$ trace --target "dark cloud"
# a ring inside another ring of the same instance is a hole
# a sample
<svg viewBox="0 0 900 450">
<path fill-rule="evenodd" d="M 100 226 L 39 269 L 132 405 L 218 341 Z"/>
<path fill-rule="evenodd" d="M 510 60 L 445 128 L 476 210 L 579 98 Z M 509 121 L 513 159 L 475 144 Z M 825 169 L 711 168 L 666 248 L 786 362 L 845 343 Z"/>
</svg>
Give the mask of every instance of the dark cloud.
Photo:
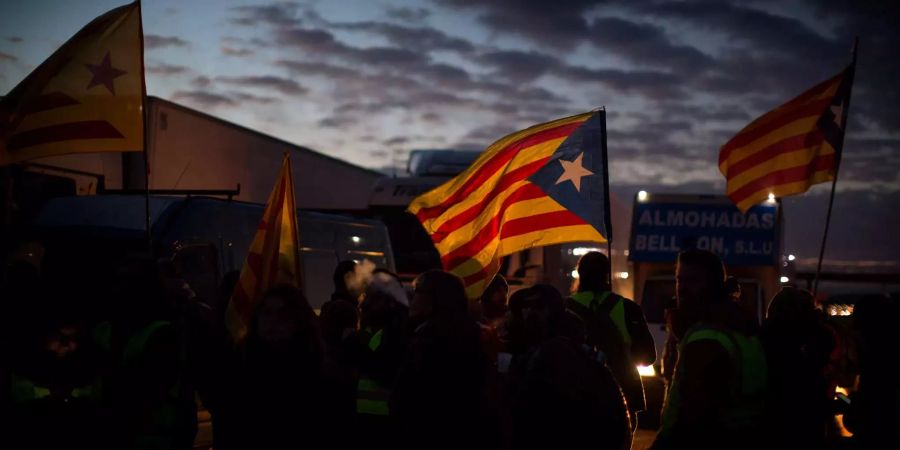
<svg viewBox="0 0 900 450">
<path fill-rule="evenodd" d="M 390 138 L 383 141 L 382 144 L 386 146 L 397 146 L 407 144 L 412 140 L 406 136 L 395 136 Z"/>
<path fill-rule="evenodd" d="M 416 7 L 398 7 L 388 6 L 386 9 L 386 15 L 391 18 L 397 19 L 409 23 L 420 23 L 429 17 L 431 13 L 428 9 Z"/>
<path fill-rule="evenodd" d="M 238 25 L 251 26 L 264 25 L 285 26 L 295 24 L 299 21 L 297 15 L 300 5 L 295 2 L 285 2 L 265 5 L 240 6 L 230 8 L 237 15 L 229 21 Z"/>
<path fill-rule="evenodd" d="M 686 96 L 684 89 L 686 82 L 684 78 L 678 75 L 670 73 L 646 70 L 597 69 L 580 66 L 557 66 L 553 71 L 554 75 L 566 80 L 582 83 L 599 83 L 615 91 L 628 94 L 638 94 L 651 99 L 665 99 L 682 98 Z"/>
<path fill-rule="evenodd" d="M 235 100 L 223 95 L 201 90 L 193 90 L 191 91 L 177 91 L 172 94 L 172 100 L 179 102 L 184 102 L 192 106 L 202 108 L 215 108 L 225 106 L 232 106 L 236 105 Z"/>
<path fill-rule="evenodd" d="M 406 26 L 374 21 L 362 21 L 364 22 L 341 23 L 332 24 L 333 28 L 337 29 L 366 32 L 381 35 L 391 43 L 400 47 L 420 51 L 426 51 L 445 50 L 466 53 L 474 50 L 473 44 L 464 39 L 450 36 L 443 32 L 434 28 L 422 26 Z"/>
<path fill-rule="evenodd" d="M 241 57 L 253 55 L 255 51 L 245 48 L 236 48 L 225 46 L 221 46 L 220 51 L 225 55 L 230 56 Z"/>
<path fill-rule="evenodd" d="M 650 24 L 633 22 L 619 18 L 605 17 L 592 21 L 590 33 L 590 40 L 597 47 L 615 54 L 629 61 L 644 65 L 667 68 L 672 70 L 693 72 L 705 69 L 713 64 L 713 58 L 691 46 L 675 44 L 669 38 L 662 27 Z"/>
<path fill-rule="evenodd" d="M 372 150 L 368 152 L 369 156 L 379 159 L 386 159 L 390 157 L 390 152 L 386 150 Z"/>
<path fill-rule="evenodd" d="M 672 118 L 680 118 L 690 120 L 697 123 L 714 122 L 729 122 L 733 121 L 748 122 L 753 118 L 742 105 L 730 105 L 724 102 L 718 104 L 707 105 L 701 106 L 682 103 L 662 103 L 658 104 L 660 115 Z"/>
<path fill-rule="evenodd" d="M 433 84 L 444 87 L 453 88 L 466 88 L 471 86 L 472 78 L 467 71 L 459 67 L 442 63 L 430 64 L 419 69 L 416 74 L 423 77 Z"/>
<path fill-rule="evenodd" d="M 8 36 L 10 37 L 6 37 L 5 40 L 11 43 L 18 44 L 22 42 L 23 42 L 23 38 L 16 36 Z"/>
<path fill-rule="evenodd" d="M 443 116 L 437 113 L 433 112 L 426 112 L 421 115 L 420 119 L 426 122 L 436 123 L 443 122 Z"/>
<path fill-rule="evenodd" d="M 346 79 L 355 77 L 359 75 L 359 71 L 345 67 L 326 63 L 316 62 L 310 62 L 294 60 L 276 60 L 275 65 L 288 69 L 291 73 L 299 75 L 309 75 L 340 79 Z"/>
<path fill-rule="evenodd" d="M 209 87 L 212 83 L 212 81 L 209 77 L 201 75 L 194 78 L 191 82 L 192 86 L 199 88 Z"/>
<path fill-rule="evenodd" d="M 683 20 L 696 27 L 722 33 L 730 40 L 736 43 L 743 44 L 749 49 L 767 53 L 784 53 L 796 58 L 807 60 L 821 61 L 823 56 L 833 51 L 835 42 L 812 29 L 803 21 L 735 3 L 712 0 L 692 0 L 694 1 L 636 2 L 628 4 L 642 14 L 656 17 L 666 20 Z"/>
<path fill-rule="evenodd" d="M 517 2 L 513 5 L 503 0 L 436 0 L 440 4 L 449 7 L 479 11 L 479 21 L 494 31 L 518 35 L 529 39 L 538 44 L 564 49 L 570 49 L 588 35 L 589 27 L 583 15 L 601 1 L 595 0 L 560 0 L 551 2 L 544 0 L 525 0 Z"/>
<path fill-rule="evenodd" d="M 512 127 L 508 124 L 492 124 L 478 127 L 467 132 L 463 139 L 465 141 L 473 143 L 479 143 L 478 147 L 484 147 L 497 140 L 507 135 L 516 131 L 514 127 Z"/>
<path fill-rule="evenodd" d="M 343 128 L 357 123 L 357 119 L 347 116 L 333 116 L 322 119 L 318 123 L 319 127 L 334 128 Z"/>
<path fill-rule="evenodd" d="M 323 57 L 339 58 L 352 63 L 367 66 L 387 68 L 398 70 L 427 63 L 428 57 L 420 52 L 398 47 L 391 47 L 377 46 L 362 48 L 351 46 L 338 41 L 331 32 L 319 29 L 310 29 L 294 27 L 276 30 L 276 40 L 279 44 L 292 47 L 303 51 L 307 54 Z"/>
<path fill-rule="evenodd" d="M 1 52 L 0 53 L 0 60 L 15 61 L 19 60 L 16 56 L 9 54 Z"/>
<path fill-rule="evenodd" d="M 267 96 L 258 96 L 253 94 L 242 92 L 237 92 L 232 95 L 234 99 L 239 102 L 262 104 L 266 105 L 268 104 L 277 103 L 280 101 L 278 98 Z"/>
<path fill-rule="evenodd" d="M 535 51 L 499 50 L 484 53 L 477 57 L 479 61 L 496 69 L 497 75 L 516 82 L 527 82 L 535 80 L 561 63 L 556 57 Z"/>
<path fill-rule="evenodd" d="M 297 82 L 293 80 L 270 75 L 263 76 L 235 76 L 237 77 L 220 76 L 215 80 L 223 83 L 248 87 L 271 89 L 286 95 L 303 95 L 307 93 L 308 89 Z"/>
<path fill-rule="evenodd" d="M 146 67 L 146 72 L 156 75 L 165 76 L 178 75 L 187 73 L 191 70 L 187 67 L 178 65 L 172 65 L 163 63 Z"/>
<path fill-rule="evenodd" d="M 165 36 L 150 34 L 144 34 L 144 47 L 149 50 L 170 47 L 186 47 L 190 44 L 181 38 L 174 36 Z"/>
</svg>

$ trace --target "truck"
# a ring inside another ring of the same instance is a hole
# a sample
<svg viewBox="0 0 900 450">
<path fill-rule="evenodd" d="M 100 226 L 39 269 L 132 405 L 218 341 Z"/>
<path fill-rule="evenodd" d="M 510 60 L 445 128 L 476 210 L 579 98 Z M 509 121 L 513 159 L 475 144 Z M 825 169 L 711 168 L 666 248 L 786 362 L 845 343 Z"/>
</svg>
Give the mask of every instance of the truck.
<svg viewBox="0 0 900 450">
<path fill-rule="evenodd" d="M 150 210 L 154 256 L 172 260 L 200 300 L 212 306 L 217 305 L 219 285 L 224 275 L 241 269 L 263 213 L 264 205 L 211 197 L 150 196 Z M 100 281 L 112 274 L 116 263 L 129 254 L 147 252 L 145 198 L 139 195 L 112 194 L 108 195 L 62 197 L 49 200 L 37 214 L 26 236 L 28 242 L 41 247 L 46 259 L 69 270 L 85 271 L 83 279 Z M 376 266 L 395 270 L 394 259 L 386 227 L 379 221 L 298 209 L 304 290 L 312 308 L 317 309 L 330 298 L 332 290 L 332 272 L 340 260 L 371 260 Z"/>
<path fill-rule="evenodd" d="M 639 368 L 647 391 L 649 417 L 645 417 L 648 425 L 657 421 L 662 402 L 663 381 L 660 376 L 663 350 L 666 340 L 665 309 L 674 305 L 675 289 L 675 264 L 680 250 L 692 248 L 708 250 L 720 256 L 729 276 L 737 277 L 741 290 L 740 304 L 745 311 L 761 322 L 764 317 L 768 302 L 789 279 L 782 274 L 782 269 L 788 266 L 786 257 L 782 255 L 782 235 L 783 223 L 780 204 L 773 198 L 742 213 L 726 196 L 653 193 L 640 191 L 634 196 L 628 253 L 634 299 L 641 305 L 657 347 L 657 362 L 654 366 Z"/>
</svg>

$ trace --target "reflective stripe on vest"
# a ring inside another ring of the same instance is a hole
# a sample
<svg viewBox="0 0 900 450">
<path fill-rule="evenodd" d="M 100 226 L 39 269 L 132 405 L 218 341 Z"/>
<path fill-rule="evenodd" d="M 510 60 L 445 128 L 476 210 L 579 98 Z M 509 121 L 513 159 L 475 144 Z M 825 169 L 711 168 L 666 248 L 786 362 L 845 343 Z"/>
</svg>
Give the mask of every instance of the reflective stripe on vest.
<svg viewBox="0 0 900 450">
<path fill-rule="evenodd" d="M 12 382 L 11 397 L 12 403 L 22 403 L 30 401 L 43 399 L 51 396 L 51 392 L 49 388 L 38 385 L 29 379 L 12 374 L 11 376 Z M 99 380 L 96 380 L 94 386 L 85 386 L 73 388 L 67 395 L 68 398 L 76 399 L 85 398 L 91 398 L 100 391 L 99 386 Z"/>
<path fill-rule="evenodd" d="M 367 378 L 360 378 L 358 383 L 357 404 L 357 413 L 361 414 L 380 415 L 384 416 L 389 415 L 389 404 L 390 390 L 381 387 L 378 383 L 371 379 Z"/>
<path fill-rule="evenodd" d="M 361 376 L 358 383 L 357 400 L 357 413 L 361 414 L 380 415 L 384 416 L 389 415 L 389 404 L 390 390 L 383 388 L 374 380 Z M 378 350 L 381 345 L 384 331 L 382 328 L 372 335 L 367 344 L 368 348 L 373 352 Z"/>
<path fill-rule="evenodd" d="M 151 448 L 156 449 L 171 448 L 173 437 L 172 433 L 178 429 L 178 414 L 181 403 L 181 381 L 180 376 L 167 391 L 165 398 L 159 403 L 151 407 L 148 417 L 148 423 L 153 431 L 146 430 L 135 438 L 134 448 Z M 122 354 L 121 365 L 126 366 L 138 360 L 145 351 L 148 343 L 157 332 L 172 325 L 170 321 L 158 320 L 152 322 L 128 339 Z"/>
<path fill-rule="evenodd" d="M 28 379 L 12 375 L 11 400 L 14 403 L 23 403 L 48 397 L 52 394 L 48 388 L 36 385 L 34 382 Z"/>
<path fill-rule="evenodd" d="M 383 334 L 384 330 L 382 329 L 378 331 L 369 339 L 368 346 L 373 352 L 377 350 L 380 346 L 382 342 Z"/>
<path fill-rule="evenodd" d="M 633 341 L 628 331 L 625 316 L 625 310 L 624 299 L 620 299 L 616 305 L 610 311 L 609 316 L 622 337 L 622 341 L 629 350 Z M 584 292 L 579 292 L 571 296 L 572 299 L 592 312 L 601 304 L 615 294 L 609 291 L 600 292 L 588 291 Z"/>
<path fill-rule="evenodd" d="M 732 364 L 731 397 L 722 408 L 717 415 L 726 429 L 736 431 L 751 430 L 758 425 L 764 413 L 764 405 L 767 371 L 765 355 L 761 343 L 756 336 L 748 337 L 740 333 L 734 333 L 719 329 L 703 327 L 690 330 L 681 345 L 681 353 L 686 345 L 703 340 L 715 341 L 727 352 Z M 682 402 L 680 390 L 682 368 L 680 360 L 664 406 L 660 436 L 669 437 L 677 421 Z"/>
</svg>

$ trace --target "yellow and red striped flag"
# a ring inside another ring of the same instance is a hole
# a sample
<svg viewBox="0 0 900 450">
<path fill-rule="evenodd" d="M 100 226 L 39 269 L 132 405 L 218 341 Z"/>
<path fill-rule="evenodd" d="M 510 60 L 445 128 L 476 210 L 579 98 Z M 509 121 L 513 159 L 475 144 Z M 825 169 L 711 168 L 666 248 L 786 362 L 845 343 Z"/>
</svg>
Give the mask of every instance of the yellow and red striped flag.
<svg viewBox="0 0 900 450">
<path fill-rule="evenodd" d="M 569 117 L 531 127 L 504 137 L 487 148 L 469 168 L 455 178 L 414 200 L 408 210 L 421 221 L 441 256 L 443 267 L 462 278 L 469 298 L 477 298 L 499 270 L 502 257 L 528 248 L 577 241 L 606 242 L 608 223 L 608 204 L 605 149 L 605 111 L 599 111 Z"/>
<path fill-rule="evenodd" d="M 226 315 L 226 324 L 233 339 L 238 343 L 246 337 L 249 324 L 257 305 L 268 289 L 275 285 L 286 283 L 301 287 L 301 271 L 300 248 L 297 213 L 295 204 L 291 165 L 289 155 L 285 154 L 280 174 L 269 197 L 262 217 L 228 305 Z"/>
<path fill-rule="evenodd" d="M 0 165 L 49 156 L 86 152 L 126 152 L 143 150 L 143 118 L 142 107 L 144 94 L 143 54 L 140 3 L 136 2 L 112 10 L 92 21 L 72 37 L 5 96 L 0 102 Z"/>
<path fill-rule="evenodd" d="M 839 74 L 813 87 L 797 97 L 756 119 L 720 148 L 719 169 L 727 181 L 727 194 L 740 210 L 745 211 L 772 196 L 781 197 L 806 192 L 812 185 L 834 179 L 840 160 L 855 65 L 851 65 Z"/>
</svg>

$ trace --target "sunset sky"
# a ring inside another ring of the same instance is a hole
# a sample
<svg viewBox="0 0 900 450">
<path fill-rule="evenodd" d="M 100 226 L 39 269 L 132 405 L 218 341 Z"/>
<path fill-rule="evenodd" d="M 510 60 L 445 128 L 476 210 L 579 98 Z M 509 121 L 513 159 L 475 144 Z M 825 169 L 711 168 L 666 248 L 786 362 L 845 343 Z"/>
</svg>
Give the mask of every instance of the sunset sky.
<svg viewBox="0 0 900 450">
<path fill-rule="evenodd" d="M 616 192 L 627 202 L 636 190 L 724 193 L 724 180 L 716 166 L 718 148 L 753 118 L 842 70 L 849 61 L 853 37 L 860 36 L 859 60 L 842 165 L 829 256 L 840 260 L 869 261 L 900 270 L 900 33 L 898 7 L 887 1 L 601 1 L 397 0 L 284 2 L 203 0 L 192 1 L 147 0 L 143 4 L 147 92 L 363 166 L 381 169 L 404 163 L 408 150 L 422 148 L 482 148 L 505 134 L 529 125 L 603 106 L 609 111 L 610 178 Z M 85 23 L 123 2 L 114 0 L 4 2 L 0 16 L 0 93 L 6 93 Z M 786 199 L 787 250 L 805 259 L 816 256 L 829 185 L 824 184 L 803 196 Z"/>
</svg>

